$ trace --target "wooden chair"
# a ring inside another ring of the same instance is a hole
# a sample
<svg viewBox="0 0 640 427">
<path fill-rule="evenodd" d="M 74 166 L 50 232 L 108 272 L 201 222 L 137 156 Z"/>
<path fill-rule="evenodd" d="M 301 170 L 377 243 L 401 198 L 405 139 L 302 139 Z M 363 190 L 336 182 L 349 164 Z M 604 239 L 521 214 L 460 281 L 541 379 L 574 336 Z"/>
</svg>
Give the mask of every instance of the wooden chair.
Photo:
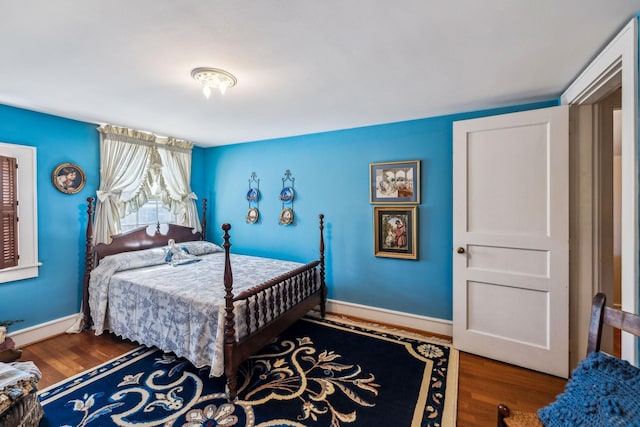
<svg viewBox="0 0 640 427">
<path fill-rule="evenodd" d="M 604 325 L 608 325 L 614 328 L 640 336 L 640 316 L 605 306 L 606 297 L 603 293 L 598 293 L 593 300 L 590 322 L 587 350 L 587 356 L 591 353 L 600 351 L 602 331 Z M 525 426 L 529 427 L 544 426 L 539 420 L 536 412 L 527 412 L 512 410 L 502 403 L 498 407 L 498 427 L 516 427 Z"/>
</svg>

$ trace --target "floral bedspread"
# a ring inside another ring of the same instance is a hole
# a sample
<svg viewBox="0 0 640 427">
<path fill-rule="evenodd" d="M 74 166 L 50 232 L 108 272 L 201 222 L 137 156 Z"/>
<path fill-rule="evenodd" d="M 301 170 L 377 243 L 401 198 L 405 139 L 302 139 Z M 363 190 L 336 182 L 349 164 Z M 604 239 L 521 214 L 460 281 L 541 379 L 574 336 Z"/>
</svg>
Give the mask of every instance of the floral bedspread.
<svg viewBox="0 0 640 427">
<path fill-rule="evenodd" d="M 224 253 L 220 251 L 201 255 L 198 262 L 177 266 L 173 266 L 164 262 L 166 251 L 163 247 L 105 257 L 91 274 L 89 289 L 89 304 L 96 334 L 100 335 L 106 330 L 148 346 L 155 346 L 165 351 L 174 352 L 177 356 L 186 358 L 197 367 L 211 366 L 211 375 L 220 377 L 224 372 L 223 350 L 224 338 Z M 234 295 L 303 265 L 301 263 L 239 255 L 231 255 Z M 242 334 L 243 325 L 240 316 L 236 316 L 237 334 Z"/>
</svg>

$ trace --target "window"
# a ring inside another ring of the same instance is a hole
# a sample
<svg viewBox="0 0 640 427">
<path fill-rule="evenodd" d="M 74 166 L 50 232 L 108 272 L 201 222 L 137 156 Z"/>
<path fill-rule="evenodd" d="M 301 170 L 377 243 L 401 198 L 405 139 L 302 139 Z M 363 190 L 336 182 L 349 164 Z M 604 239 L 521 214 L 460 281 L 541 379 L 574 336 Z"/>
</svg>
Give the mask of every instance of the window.
<svg viewBox="0 0 640 427">
<path fill-rule="evenodd" d="M 161 137 L 145 132 L 105 125 L 98 128 L 101 140 L 100 175 L 100 185 L 98 190 L 95 214 L 94 243 L 110 243 L 111 236 L 138 225 L 168 221 L 193 228 L 199 231 L 201 227 L 195 202 L 197 196 L 190 188 L 192 143 L 170 137 Z"/>
<path fill-rule="evenodd" d="M 3 240 L 1 249 L 0 274 L 0 283 L 30 278 L 38 276 L 38 268 L 40 264 L 37 260 L 38 252 L 36 162 L 36 148 L 14 144 L 0 143 L 0 189 L 2 193 L 1 210 L 2 227 L 0 231 Z"/>
<path fill-rule="evenodd" d="M 176 216 L 171 214 L 170 210 L 164 207 L 160 199 L 158 198 L 154 198 L 149 200 L 135 212 L 130 213 L 121 219 L 121 228 L 123 232 L 131 230 L 144 225 L 152 225 L 168 223 L 176 223 Z"/>
</svg>

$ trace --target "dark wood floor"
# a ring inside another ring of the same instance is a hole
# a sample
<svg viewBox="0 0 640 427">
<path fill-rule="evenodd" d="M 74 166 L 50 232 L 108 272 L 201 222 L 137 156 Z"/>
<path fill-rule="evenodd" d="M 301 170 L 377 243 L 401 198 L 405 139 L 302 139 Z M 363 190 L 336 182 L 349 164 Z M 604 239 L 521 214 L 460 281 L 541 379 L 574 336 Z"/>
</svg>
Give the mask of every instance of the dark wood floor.
<svg viewBox="0 0 640 427">
<path fill-rule="evenodd" d="M 461 353 L 459 360 L 459 374 L 457 416 L 457 425 L 475 427 L 496 426 L 497 403 L 506 403 L 512 407 L 524 410 L 535 410 L 550 403 L 563 390 L 566 380 L 465 353 Z M 129 341 L 124 341 L 108 334 L 96 336 L 89 332 L 78 334 L 62 335 L 24 347 L 22 360 L 31 360 L 39 367 L 44 375 L 38 387 L 43 388 L 114 358 L 137 346 Z"/>
</svg>

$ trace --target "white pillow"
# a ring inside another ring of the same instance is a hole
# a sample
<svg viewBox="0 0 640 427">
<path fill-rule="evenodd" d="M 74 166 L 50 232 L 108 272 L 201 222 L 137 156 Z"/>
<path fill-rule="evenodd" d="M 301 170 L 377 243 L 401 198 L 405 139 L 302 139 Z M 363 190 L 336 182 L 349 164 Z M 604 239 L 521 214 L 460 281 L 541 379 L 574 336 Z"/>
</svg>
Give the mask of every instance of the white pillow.
<svg viewBox="0 0 640 427">
<path fill-rule="evenodd" d="M 206 241 L 189 241 L 187 242 L 176 242 L 176 246 L 180 247 L 181 249 L 184 248 L 189 254 L 197 256 L 219 252 L 224 252 L 223 248 L 213 243 Z"/>
</svg>

